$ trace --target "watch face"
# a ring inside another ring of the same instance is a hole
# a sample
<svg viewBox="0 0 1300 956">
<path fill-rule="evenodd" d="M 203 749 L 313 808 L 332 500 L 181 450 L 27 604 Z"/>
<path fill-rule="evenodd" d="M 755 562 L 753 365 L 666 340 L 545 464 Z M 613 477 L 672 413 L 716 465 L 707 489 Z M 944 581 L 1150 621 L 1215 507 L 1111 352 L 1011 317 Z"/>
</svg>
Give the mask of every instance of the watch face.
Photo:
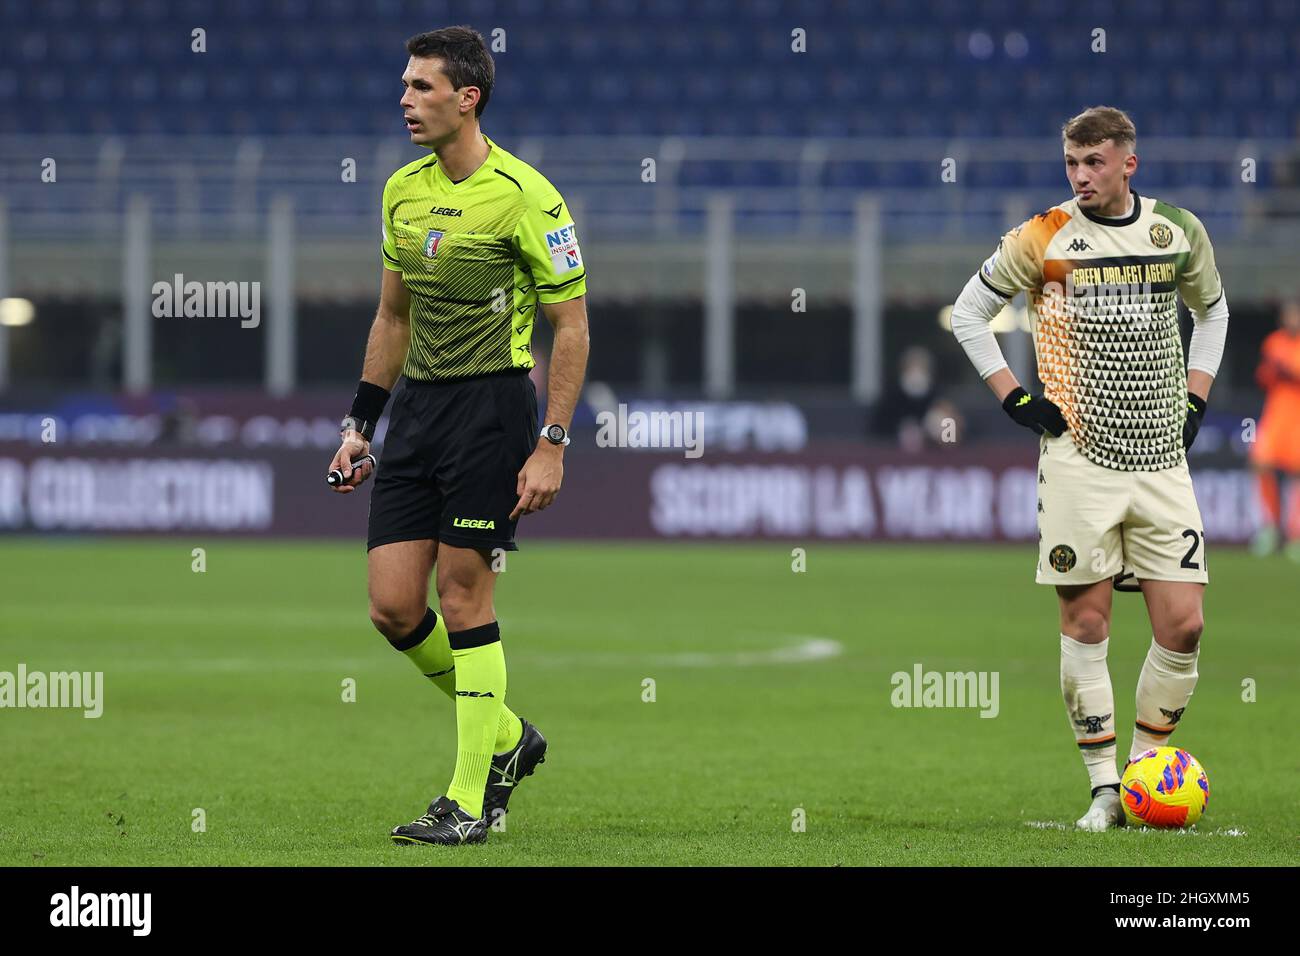
<svg viewBox="0 0 1300 956">
<path fill-rule="evenodd" d="M 557 424 L 554 424 L 547 427 L 547 436 L 550 441 L 557 443 L 562 442 L 566 436 L 564 427 Z"/>
</svg>

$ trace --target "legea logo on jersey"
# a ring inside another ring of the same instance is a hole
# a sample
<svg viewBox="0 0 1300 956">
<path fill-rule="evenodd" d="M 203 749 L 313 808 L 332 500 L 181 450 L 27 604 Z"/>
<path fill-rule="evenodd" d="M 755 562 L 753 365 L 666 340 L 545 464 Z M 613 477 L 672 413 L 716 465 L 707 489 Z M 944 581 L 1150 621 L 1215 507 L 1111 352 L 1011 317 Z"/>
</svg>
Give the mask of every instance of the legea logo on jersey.
<svg viewBox="0 0 1300 956">
<path fill-rule="evenodd" d="M 576 236 L 575 224 L 571 222 L 563 227 L 545 234 L 547 249 L 552 260 L 554 272 L 559 275 L 582 267 L 581 255 Z"/>
<path fill-rule="evenodd" d="M 429 259 L 435 259 L 438 246 L 445 233 L 438 230 L 430 229 L 425 239 L 423 249 L 423 255 Z"/>
</svg>

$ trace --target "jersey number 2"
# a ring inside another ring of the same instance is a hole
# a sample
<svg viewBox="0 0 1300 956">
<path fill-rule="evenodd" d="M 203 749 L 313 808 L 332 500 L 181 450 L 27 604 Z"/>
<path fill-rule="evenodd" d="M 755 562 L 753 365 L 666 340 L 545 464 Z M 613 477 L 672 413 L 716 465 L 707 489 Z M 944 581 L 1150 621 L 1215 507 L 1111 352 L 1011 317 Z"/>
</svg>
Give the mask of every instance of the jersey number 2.
<svg viewBox="0 0 1300 956">
<path fill-rule="evenodd" d="M 1191 559 L 1202 544 L 1204 539 L 1204 531 L 1198 532 L 1188 528 L 1182 532 L 1182 537 L 1191 539 L 1191 545 L 1180 563 L 1180 567 L 1200 571 L 1201 565 Z M 1208 570 L 1208 563 L 1203 555 L 1202 560 Z"/>
</svg>

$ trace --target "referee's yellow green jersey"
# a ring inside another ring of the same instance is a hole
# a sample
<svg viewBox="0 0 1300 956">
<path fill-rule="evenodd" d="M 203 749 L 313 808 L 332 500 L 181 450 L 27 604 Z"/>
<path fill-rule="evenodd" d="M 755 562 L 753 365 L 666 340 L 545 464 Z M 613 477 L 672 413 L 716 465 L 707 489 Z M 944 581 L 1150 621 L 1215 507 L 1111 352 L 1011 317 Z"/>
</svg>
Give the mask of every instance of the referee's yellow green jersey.
<svg viewBox="0 0 1300 956">
<path fill-rule="evenodd" d="M 562 197 L 543 175 L 485 137 L 490 151 L 484 163 L 466 179 L 451 183 L 434 155 L 403 166 L 388 179 L 383 192 L 383 262 L 386 269 L 399 272 L 411 298 L 411 339 L 403 373 L 414 380 L 445 380 L 533 366 L 530 342 L 539 304 L 566 301 L 585 294 L 585 271 L 574 224 Z"/>
</svg>

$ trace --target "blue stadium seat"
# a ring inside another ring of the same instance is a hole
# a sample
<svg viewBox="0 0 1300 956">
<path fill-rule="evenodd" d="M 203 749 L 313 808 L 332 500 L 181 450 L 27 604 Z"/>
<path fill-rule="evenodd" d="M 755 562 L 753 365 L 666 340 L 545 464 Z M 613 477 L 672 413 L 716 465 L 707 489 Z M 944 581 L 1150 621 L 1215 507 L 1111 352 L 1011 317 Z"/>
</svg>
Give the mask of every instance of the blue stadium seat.
<svg viewBox="0 0 1300 956">
<path fill-rule="evenodd" d="M 478 0 L 470 7 L 444 0 L 372 0 L 361 21 L 354 0 L 21 0 L 0 0 L 0 132 L 178 133 L 400 135 L 402 40 L 418 30 L 470 17 L 486 34 L 501 26 L 507 42 L 487 127 L 507 139 L 559 133 L 575 134 L 971 138 L 1053 136 L 1063 119 L 1087 103 L 1113 102 L 1133 112 L 1143 137 L 1209 136 L 1282 138 L 1300 130 L 1300 11 L 1295 0 L 1098 0 L 1084 12 L 1063 11 L 1055 0 L 878 0 L 866 15 L 857 0 L 752 0 L 747 12 L 758 25 L 740 29 L 733 0 Z M 825 183 L 848 188 L 909 188 L 933 185 L 934 164 L 831 163 Z M 974 165 L 964 182 L 992 189 L 1026 186 L 1059 192 L 1064 178 L 1055 163 Z M 1145 166 L 1142 178 L 1181 187 L 1233 187 L 1231 165 L 1171 164 L 1161 171 Z M 702 185 L 764 185 L 773 170 L 745 162 L 693 170 Z M 191 53 L 189 32 L 198 24 L 207 31 L 207 53 Z M 790 51 L 790 29 L 807 29 L 807 53 Z M 532 29 L 538 17 L 576 26 L 561 32 Z M 1107 28 L 1105 56 L 1092 50 L 1092 29 Z M 1025 38 L 1021 47 L 1006 42 L 1013 32 Z M 81 105 L 71 113 L 63 108 L 71 96 Z"/>
</svg>

